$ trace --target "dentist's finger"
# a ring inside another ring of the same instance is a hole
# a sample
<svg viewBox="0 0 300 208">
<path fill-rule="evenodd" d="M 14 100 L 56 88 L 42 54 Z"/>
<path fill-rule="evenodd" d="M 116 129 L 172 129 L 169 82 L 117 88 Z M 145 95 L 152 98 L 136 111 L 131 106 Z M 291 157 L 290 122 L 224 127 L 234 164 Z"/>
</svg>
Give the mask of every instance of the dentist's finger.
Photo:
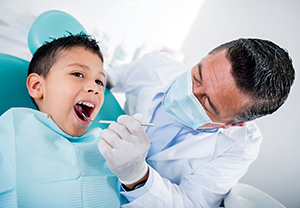
<svg viewBox="0 0 300 208">
<path fill-rule="evenodd" d="M 111 159 L 112 157 L 113 159 L 112 151 L 112 147 L 106 142 L 107 141 L 103 139 L 101 140 L 100 140 L 98 144 L 98 148 L 100 152 L 105 159 L 110 161 Z"/>
<path fill-rule="evenodd" d="M 120 148 L 121 144 L 121 140 L 122 140 L 117 133 L 113 131 L 110 129 L 106 129 L 102 131 L 100 137 L 103 139 L 101 140 L 105 140 L 107 144 L 108 144 L 112 147 L 111 148 L 117 149 Z"/>
<path fill-rule="evenodd" d="M 126 126 L 121 123 L 114 123 L 109 126 L 109 129 L 113 131 L 117 134 L 118 134 L 118 135 L 121 140 L 130 142 L 134 142 L 134 138 L 132 137 L 134 137 L 129 131 Z"/>
<path fill-rule="evenodd" d="M 124 125 L 128 130 L 131 134 L 138 136 L 143 135 L 144 129 L 138 121 L 134 118 L 126 115 L 123 115 L 118 118 L 118 123 L 120 123 Z"/>
</svg>

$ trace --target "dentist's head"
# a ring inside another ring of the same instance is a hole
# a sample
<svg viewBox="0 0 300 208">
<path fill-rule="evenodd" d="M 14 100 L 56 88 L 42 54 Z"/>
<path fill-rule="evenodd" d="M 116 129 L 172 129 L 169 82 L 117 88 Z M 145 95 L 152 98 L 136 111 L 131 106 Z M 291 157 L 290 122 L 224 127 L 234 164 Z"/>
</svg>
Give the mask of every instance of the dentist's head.
<svg viewBox="0 0 300 208">
<path fill-rule="evenodd" d="M 174 117 L 180 122 L 194 129 L 201 128 L 228 128 L 232 126 L 243 126 L 248 121 L 273 113 L 284 103 L 287 98 L 294 80 L 295 74 L 291 59 L 286 51 L 270 41 L 258 39 L 239 39 L 220 45 L 214 49 L 195 66 L 189 71 L 178 77 L 169 90 L 164 101 L 166 111 Z"/>
<path fill-rule="evenodd" d="M 231 63 L 231 73 L 235 81 L 237 88 L 244 94 L 250 96 L 251 99 L 249 105 L 238 112 L 235 119 L 231 122 L 249 121 L 272 113 L 279 109 L 286 100 L 289 94 L 290 90 L 295 78 L 295 71 L 292 64 L 292 60 L 287 51 L 270 41 L 258 39 L 239 39 L 224 44 L 214 49 L 209 55 L 219 53 L 223 48 L 226 51 L 225 56 Z"/>
</svg>

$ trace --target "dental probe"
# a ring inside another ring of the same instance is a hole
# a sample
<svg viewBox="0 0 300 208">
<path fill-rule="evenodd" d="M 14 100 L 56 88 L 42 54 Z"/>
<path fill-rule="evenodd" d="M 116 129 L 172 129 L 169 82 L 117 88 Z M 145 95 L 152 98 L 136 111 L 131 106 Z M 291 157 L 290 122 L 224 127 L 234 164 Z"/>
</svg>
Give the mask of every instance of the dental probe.
<svg viewBox="0 0 300 208">
<path fill-rule="evenodd" d="M 108 124 L 115 123 L 115 121 L 100 120 L 92 120 L 86 117 L 86 116 L 83 112 L 82 114 L 86 120 L 90 122 L 94 122 Z M 152 123 L 148 123 L 142 122 L 141 125 L 144 126 L 153 126 L 156 124 Z"/>
</svg>

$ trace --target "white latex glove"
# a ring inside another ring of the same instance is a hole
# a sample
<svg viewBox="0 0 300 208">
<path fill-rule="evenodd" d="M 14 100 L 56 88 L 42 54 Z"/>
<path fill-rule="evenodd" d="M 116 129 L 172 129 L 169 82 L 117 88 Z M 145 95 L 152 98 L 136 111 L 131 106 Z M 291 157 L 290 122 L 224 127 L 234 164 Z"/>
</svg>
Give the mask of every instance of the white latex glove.
<svg viewBox="0 0 300 208">
<path fill-rule="evenodd" d="M 148 170 L 148 166 L 145 160 L 147 154 L 150 147 L 150 143 L 148 138 L 143 128 L 140 123 L 142 118 L 142 114 L 136 114 L 132 117 L 125 115 L 120 116 L 117 123 L 113 123 L 106 129 L 102 131 L 101 136 L 102 139 L 99 143 L 98 147 L 101 153 L 106 160 L 107 164 L 110 169 L 119 179 L 123 184 L 131 184 L 138 181 L 146 174 Z"/>
</svg>

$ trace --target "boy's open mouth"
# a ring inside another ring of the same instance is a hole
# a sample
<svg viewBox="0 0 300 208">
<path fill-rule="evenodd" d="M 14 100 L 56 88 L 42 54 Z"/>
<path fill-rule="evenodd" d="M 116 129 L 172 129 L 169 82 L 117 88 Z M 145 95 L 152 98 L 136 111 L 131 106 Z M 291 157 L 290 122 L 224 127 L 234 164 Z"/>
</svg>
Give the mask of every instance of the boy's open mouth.
<svg viewBox="0 0 300 208">
<path fill-rule="evenodd" d="M 77 115 L 81 120 L 85 120 L 85 119 L 82 114 L 83 114 L 87 117 L 89 118 L 93 112 L 94 110 L 94 106 L 95 108 L 94 104 L 87 102 L 78 102 L 75 106 L 74 104 L 74 109 Z"/>
</svg>

